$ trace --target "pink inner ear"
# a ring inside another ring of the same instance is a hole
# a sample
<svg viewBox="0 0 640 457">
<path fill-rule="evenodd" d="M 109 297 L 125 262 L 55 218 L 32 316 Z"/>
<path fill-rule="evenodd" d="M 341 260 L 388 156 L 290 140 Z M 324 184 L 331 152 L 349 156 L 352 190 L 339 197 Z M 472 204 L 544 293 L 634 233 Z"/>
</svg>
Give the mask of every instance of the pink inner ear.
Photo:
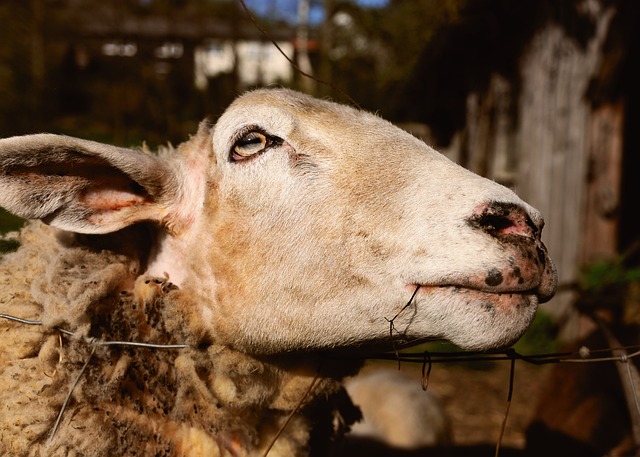
<svg viewBox="0 0 640 457">
<path fill-rule="evenodd" d="M 122 190 L 103 188 L 93 188 L 85 192 L 80 198 L 81 202 L 89 208 L 95 211 L 114 211 L 123 208 L 152 202 L 146 197 Z"/>
<path fill-rule="evenodd" d="M 98 166 L 92 167 L 84 166 L 82 170 L 78 170 L 75 172 L 86 180 L 87 185 L 83 191 L 77 196 L 82 205 L 95 212 L 116 211 L 123 208 L 142 205 L 153 201 L 144 188 L 124 174 L 110 168 Z"/>
</svg>

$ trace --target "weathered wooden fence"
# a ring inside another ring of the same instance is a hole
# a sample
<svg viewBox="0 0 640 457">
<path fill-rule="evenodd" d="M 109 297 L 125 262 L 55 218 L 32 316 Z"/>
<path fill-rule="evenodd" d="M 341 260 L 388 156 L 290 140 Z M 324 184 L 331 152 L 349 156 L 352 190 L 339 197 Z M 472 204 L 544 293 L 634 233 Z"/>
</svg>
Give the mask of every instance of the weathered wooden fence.
<svg viewBox="0 0 640 457">
<path fill-rule="evenodd" d="M 547 223 L 544 233 L 545 242 L 558 267 L 560 285 L 574 284 L 584 264 L 615 255 L 618 247 L 618 210 L 620 203 L 625 107 L 624 101 L 611 101 L 595 105 L 588 95 L 590 85 L 599 76 L 603 64 L 604 46 L 616 10 L 615 5 L 606 7 L 596 0 L 586 12 L 595 24 L 594 32 L 585 45 L 568 35 L 560 25 L 551 21 L 535 32 L 520 57 L 518 81 L 513 81 L 497 73 L 492 74 L 486 91 L 467 93 L 465 128 L 456 133 L 452 142 L 443 152 L 474 171 L 514 188 L 523 198 L 542 211 Z M 570 288 L 565 288 L 545 309 L 563 320 L 571 316 L 570 307 L 573 297 Z"/>
</svg>

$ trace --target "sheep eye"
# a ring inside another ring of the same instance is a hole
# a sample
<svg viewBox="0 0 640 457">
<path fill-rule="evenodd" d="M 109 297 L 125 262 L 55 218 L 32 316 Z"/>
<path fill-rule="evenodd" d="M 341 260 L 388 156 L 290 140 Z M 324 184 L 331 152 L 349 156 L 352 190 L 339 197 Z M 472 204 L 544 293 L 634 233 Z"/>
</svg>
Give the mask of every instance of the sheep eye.
<svg viewBox="0 0 640 457">
<path fill-rule="evenodd" d="M 252 131 L 242 136 L 234 145 L 232 149 L 232 158 L 235 160 L 245 160 L 261 152 L 267 148 L 268 144 L 268 137 L 263 133 L 256 131 Z"/>
</svg>

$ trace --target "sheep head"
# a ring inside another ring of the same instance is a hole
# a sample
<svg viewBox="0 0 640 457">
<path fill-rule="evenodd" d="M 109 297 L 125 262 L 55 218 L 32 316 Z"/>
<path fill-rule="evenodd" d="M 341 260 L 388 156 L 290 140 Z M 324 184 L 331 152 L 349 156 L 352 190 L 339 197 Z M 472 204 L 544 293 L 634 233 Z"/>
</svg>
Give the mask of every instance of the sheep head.
<svg viewBox="0 0 640 457">
<path fill-rule="evenodd" d="M 405 338 L 446 338 L 465 348 L 484 349 L 511 344 L 527 329 L 539 304 L 555 293 L 556 272 L 540 239 L 543 217 L 508 189 L 459 167 L 414 137 L 374 115 L 286 90 L 258 90 L 239 97 L 212 127 L 204 123 L 196 136 L 175 151 L 154 155 L 63 136 L 35 135 L 0 140 L 0 205 L 24 218 L 39 219 L 69 232 L 107 234 L 144 221 L 162 226 L 143 274 L 169 277 L 197 306 L 197 317 L 215 341 L 252 353 L 275 353 L 296 350 L 336 348 L 382 341 L 389 337 L 389 320 L 395 316 L 394 329 Z"/>
</svg>

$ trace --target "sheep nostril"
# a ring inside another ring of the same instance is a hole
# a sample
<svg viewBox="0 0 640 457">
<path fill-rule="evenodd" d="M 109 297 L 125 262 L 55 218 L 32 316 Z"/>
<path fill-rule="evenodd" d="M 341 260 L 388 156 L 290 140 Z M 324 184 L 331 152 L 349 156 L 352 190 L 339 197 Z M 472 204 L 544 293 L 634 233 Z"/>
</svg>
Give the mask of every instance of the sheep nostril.
<svg viewBox="0 0 640 457">
<path fill-rule="evenodd" d="M 483 230 L 493 234 L 497 234 L 511 229 L 513 225 L 512 221 L 502 216 L 492 215 L 487 215 L 479 219 L 479 224 Z"/>
<path fill-rule="evenodd" d="M 506 203 L 494 202 L 477 208 L 472 217 L 468 221 L 471 226 L 480 229 L 493 236 L 504 236 L 509 235 L 529 237 L 534 237 L 539 235 L 540 230 L 534 223 L 527 213 L 525 209 L 513 203 Z"/>
</svg>

